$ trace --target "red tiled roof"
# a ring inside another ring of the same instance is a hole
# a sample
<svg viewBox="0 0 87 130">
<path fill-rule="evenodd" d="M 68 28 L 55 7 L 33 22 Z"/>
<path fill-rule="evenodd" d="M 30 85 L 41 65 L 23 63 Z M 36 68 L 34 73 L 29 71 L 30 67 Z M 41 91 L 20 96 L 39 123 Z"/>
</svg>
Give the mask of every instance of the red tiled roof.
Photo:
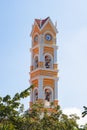
<svg viewBox="0 0 87 130">
<path fill-rule="evenodd" d="M 47 17 L 47 18 L 42 20 L 40 19 L 35 19 L 36 23 L 38 24 L 39 28 L 43 28 L 42 27 L 46 21 L 47 21 L 49 17 Z"/>
</svg>

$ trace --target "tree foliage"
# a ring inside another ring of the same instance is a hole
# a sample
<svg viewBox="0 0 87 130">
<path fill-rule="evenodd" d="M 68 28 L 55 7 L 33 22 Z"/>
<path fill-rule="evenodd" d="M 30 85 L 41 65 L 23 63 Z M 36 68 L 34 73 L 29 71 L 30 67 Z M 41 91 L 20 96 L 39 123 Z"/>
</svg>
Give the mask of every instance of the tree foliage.
<svg viewBox="0 0 87 130">
<path fill-rule="evenodd" d="M 87 114 L 87 107 L 85 106 L 83 106 L 84 110 L 82 113 L 82 117 L 85 117 Z"/>
<path fill-rule="evenodd" d="M 14 129 L 16 128 L 16 124 L 19 122 L 20 124 L 21 119 L 21 115 L 20 115 L 23 111 L 24 107 L 23 104 L 20 103 L 20 101 L 21 99 L 26 97 L 29 96 L 30 92 L 30 91 L 33 86 L 30 86 L 30 87 L 20 93 L 16 93 L 12 99 L 10 95 L 6 95 L 5 97 L 0 97 L 0 126 L 2 129 L 3 130 L 6 128 L 6 130 L 8 129 L 8 130 L 12 129 L 13 130 L 14 127 Z"/>
<path fill-rule="evenodd" d="M 25 98 L 30 95 L 30 91 L 33 86 L 31 86 L 31 87 L 27 89 L 20 93 L 16 93 L 12 99 L 9 94 L 4 97 L 0 97 L 0 130 L 78 130 L 78 124 L 76 122 L 78 118 L 76 115 L 70 115 L 69 117 L 63 113 L 59 106 L 54 107 L 54 111 L 53 112 L 49 112 L 47 108 L 46 107 L 45 109 L 43 104 L 37 104 L 39 103 L 33 104 L 32 109 L 26 110 L 28 111 L 23 112 L 24 106 L 23 108 L 23 104 L 20 103 L 20 100 L 23 98 Z M 49 107 L 51 108 L 54 106 L 52 105 Z"/>
</svg>

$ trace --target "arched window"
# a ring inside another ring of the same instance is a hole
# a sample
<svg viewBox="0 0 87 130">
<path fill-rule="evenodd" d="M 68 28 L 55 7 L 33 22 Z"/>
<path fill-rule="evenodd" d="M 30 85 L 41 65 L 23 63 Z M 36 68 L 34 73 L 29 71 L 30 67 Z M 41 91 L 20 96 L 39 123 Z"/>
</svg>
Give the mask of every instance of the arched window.
<svg viewBox="0 0 87 130">
<path fill-rule="evenodd" d="M 35 89 L 34 92 L 34 101 L 37 101 L 38 99 L 38 89 Z"/>
<path fill-rule="evenodd" d="M 52 94 L 50 89 L 45 89 L 45 100 L 49 102 L 51 101 L 51 98 Z"/>
<path fill-rule="evenodd" d="M 45 101 L 50 102 L 54 101 L 53 100 L 53 89 L 50 87 L 48 86 L 44 88 L 44 97 Z"/>
<path fill-rule="evenodd" d="M 37 55 L 34 59 L 34 67 L 35 69 L 38 68 L 38 57 Z"/>
<path fill-rule="evenodd" d="M 45 67 L 48 68 L 52 68 L 52 59 L 50 55 L 45 55 Z"/>
</svg>

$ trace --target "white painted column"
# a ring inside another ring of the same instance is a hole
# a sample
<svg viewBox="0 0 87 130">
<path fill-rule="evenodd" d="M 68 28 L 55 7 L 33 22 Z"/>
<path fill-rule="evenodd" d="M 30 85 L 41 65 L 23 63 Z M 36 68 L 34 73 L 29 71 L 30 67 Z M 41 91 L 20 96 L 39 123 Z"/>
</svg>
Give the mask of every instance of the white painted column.
<svg viewBox="0 0 87 130">
<path fill-rule="evenodd" d="M 33 102 L 33 90 L 31 90 L 30 95 L 30 102 Z M 32 84 L 31 79 L 29 82 L 30 82 L 30 87 Z"/>
<path fill-rule="evenodd" d="M 44 61 L 43 50 L 43 46 L 44 40 L 43 39 L 43 35 L 40 35 L 39 38 L 39 61 L 42 62 Z"/>
<path fill-rule="evenodd" d="M 54 100 L 58 100 L 58 79 L 55 79 L 55 83 L 54 94 Z"/>
<path fill-rule="evenodd" d="M 30 98 L 30 102 L 33 102 L 33 91 L 31 89 Z"/>
<path fill-rule="evenodd" d="M 43 77 L 40 76 L 38 82 L 38 99 L 43 99 L 44 97 L 44 95 L 43 90 L 44 92 L 43 87 Z"/>
<path fill-rule="evenodd" d="M 54 64 L 57 64 L 57 46 L 55 46 L 54 49 Z"/>
<path fill-rule="evenodd" d="M 33 58 L 32 49 L 30 49 L 31 55 L 31 66 L 33 66 Z"/>
</svg>

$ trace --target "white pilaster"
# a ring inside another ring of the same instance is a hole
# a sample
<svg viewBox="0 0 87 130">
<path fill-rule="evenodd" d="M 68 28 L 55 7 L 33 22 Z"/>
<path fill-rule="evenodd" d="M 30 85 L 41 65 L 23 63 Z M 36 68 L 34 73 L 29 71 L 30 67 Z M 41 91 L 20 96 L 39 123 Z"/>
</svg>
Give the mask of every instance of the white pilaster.
<svg viewBox="0 0 87 130">
<path fill-rule="evenodd" d="M 43 99 L 43 95 L 44 97 L 43 92 L 43 78 L 41 77 L 39 77 L 38 84 L 38 99 Z"/>
<path fill-rule="evenodd" d="M 54 64 L 57 64 L 57 48 L 54 47 Z"/>
<path fill-rule="evenodd" d="M 33 93 L 31 89 L 30 98 L 30 102 L 33 102 Z"/>
<path fill-rule="evenodd" d="M 39 61 L 42 62 L 44 61 L 43 52 L 43 44 L 44 42 L 43 35 L 40 35 L 39 38 Z"/>
<path fill-rule="evenodd" d="M 31 55 L 31 67 L 33 64 L 33 58 L 32 49 L 30 49 Z"/>
<path fill-rule="evenodd" d="M 54 94 L 54 100 L 58 100 L 58 79 L 55 79 L 55 83 Z"/>
</svg>

